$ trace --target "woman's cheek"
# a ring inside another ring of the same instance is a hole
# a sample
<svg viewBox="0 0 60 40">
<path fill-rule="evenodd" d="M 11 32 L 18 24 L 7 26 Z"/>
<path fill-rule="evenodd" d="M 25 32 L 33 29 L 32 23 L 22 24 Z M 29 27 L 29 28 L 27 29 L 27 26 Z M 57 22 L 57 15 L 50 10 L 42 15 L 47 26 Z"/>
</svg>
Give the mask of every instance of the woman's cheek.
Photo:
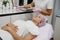
<svg viewBox="0 0 60 40">
<path fill-rule="evenodd" d="M 39 19 L 36 19 L 37 22 L 39 22 Z"/>
<path fill-rule="evenodd" d="M 38 18 L 37 17 L 37 21 L 40 21 L 42 19 Z"/>
<path fill-rule="evenodd" d="M 41 22 L 41 19 L 38 18 L 37 21 L 40 22 Z"/>
</svg>

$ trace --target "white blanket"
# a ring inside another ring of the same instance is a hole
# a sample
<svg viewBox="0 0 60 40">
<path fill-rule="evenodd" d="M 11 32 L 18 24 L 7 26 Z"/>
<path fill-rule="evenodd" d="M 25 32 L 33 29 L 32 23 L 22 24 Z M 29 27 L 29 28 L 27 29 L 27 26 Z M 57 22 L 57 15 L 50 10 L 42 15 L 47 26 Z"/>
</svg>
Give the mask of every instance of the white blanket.
<svg viewBox="0 0 60 40">
<path fill-rule="evenodd" d="M 24 37 L 29 33 L 33 34 L 31 35 L 36 35 L 38 36 L 34 39 L 32 40 L 46 40 L 44 39 L 48 40 L 52 37 L 53 33 L 53 30 L 51 25 L 47 23 L 46 24 L 45 26 L 40 27 L 40 28 L 35 25 L 32 21 L 26 21 L 18 20 L 13 23 L 18 26 L 17 34 L 22 37 Z M 10 35 L 11 34 L 6 31 L 0 30 L 0 37 L 4 40 L 14 40 L 12 36 Z"/>
<path fill-rule="evenodd" d="M 25 22 L 21 20 L 18 21 L 15 21 L 14 24 L 18 26 L 17 34 L 22 37 L 26 36 L 24 35 L 28 33 L 26 32 L 24 27 L 26 26 L 24 26 Z M 9 32 L 2 30 L 0 30 L 0 37 L 4 40 L 14 40 L 12 36 Z M 25 33 L 24 34 L 24 32 L 25 32 Z"/>
<path fill-rule="evenodd" d="M 18 26 L 17 34 L 22 37 L 25 37 L 29 32 L 34 35 L 38 35 L 39 31 L 38 32 L 38 28 L 34 25 L 35 24 L 29 21 L 26 21 L 18 20 L 13 23 L 14 24 L 17 26 Z M 9 32 L 2 30 L 0 30 L 0 37 L 4 40 L 14 40 L 12 36 Z M 34 29 L 34 30 L 33 31 L 33 29 Z"/>
</svg>

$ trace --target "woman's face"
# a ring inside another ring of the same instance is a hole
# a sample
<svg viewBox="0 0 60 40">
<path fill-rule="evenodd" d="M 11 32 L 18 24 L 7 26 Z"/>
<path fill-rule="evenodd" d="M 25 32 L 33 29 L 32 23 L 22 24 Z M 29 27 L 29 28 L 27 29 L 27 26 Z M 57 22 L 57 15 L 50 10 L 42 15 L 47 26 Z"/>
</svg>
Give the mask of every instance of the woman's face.
<svg viewBox="0 0 60 40">
<path fill-rule="evenodd" d="M 39 15 L 37 15 L 33 17 L 32 20 L 39 24 L 40 22 L 41 24 L 41 16 Z"/>
</svg>

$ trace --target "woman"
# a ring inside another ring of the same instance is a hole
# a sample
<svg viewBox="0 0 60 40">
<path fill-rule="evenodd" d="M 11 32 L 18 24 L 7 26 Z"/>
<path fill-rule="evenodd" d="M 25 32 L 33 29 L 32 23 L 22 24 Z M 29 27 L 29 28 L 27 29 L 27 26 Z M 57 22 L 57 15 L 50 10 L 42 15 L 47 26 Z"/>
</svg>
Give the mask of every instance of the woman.
<svg viewBox="0 0 60 40">
<path fill-rule="evenodd" d="M 45 22 L 44 21 L 41 17 L 40 15 L 36 15 L 38 16 L 34 16 L 32 19 L 32 21 L 25 21 L 27 22 L 21 21 L 17 21 L 13 24 L 9 24 L 3 27 L 3 30 L 5 30 L 9 32 L 12 36 L 14 39 L 15 40 L 50 40 L 51 36 L 52 38 L 53 31 L 52 26 L 49 24 Z M 22 33 L 21 36 L 20 36 L 16 33 L 17 27 L 16 26 L 20 27 L 20 31 L 18 32 Z M 44 25 L 40 25 L 43 21 L 44 23 Z M 21 37 L 22 36 L 24 36 L 25 34 L 25 37 Z M 37 19 L 37 20 L 36 21 L 36 19 Z"/>
<path fill-rule="evenodd" d="M 39 12 L 39 13 L 44 15 L 45 16 L 50 16 L 52 12 L 53 6 L 53 0 L 32 0 L 34 1 L 30 4 L 22 6 L 25 8 L 30 8 L 35 5 L 35 7 L 33 11 L 35 12 L 35 11 Z M 35 15 L 37 14 L 35 13 L 34 13 Z M 47 21 L 47 18 L 46 19 Z"/>
</svg>

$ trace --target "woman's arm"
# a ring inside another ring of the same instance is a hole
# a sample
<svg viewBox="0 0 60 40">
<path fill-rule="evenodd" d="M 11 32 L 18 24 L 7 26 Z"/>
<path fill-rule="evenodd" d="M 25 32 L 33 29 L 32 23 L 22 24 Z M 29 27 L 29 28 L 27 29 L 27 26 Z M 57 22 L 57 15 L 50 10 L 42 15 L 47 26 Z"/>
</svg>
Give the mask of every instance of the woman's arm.
<svg viewBox="0 0 60 40">
<path fill-rule="evenodd" d="M 52 9 L 46 9 L 48 10 L 43 10 L 39 11 L 44 15 L 46 15 L 50 16 L 52 12 Z"/>
<path fill-rule="evenodd" d="M 47 9 L 46 10 L 42 10 L 41 12 L 42 14 L 50 16 L 52 12 L 54 3 L 54 0 L 49 0 L 46 6 Z"/>
<path fill-rule="evenodd" d="M 23 38 L 16 34 L 17 33 L 12 30 L 9 30 L 9 31 L 15 40 L 31 40 L 36 36 L 34 36 L 30 33 L 24 38 Z"/>
<path fill-rule="evenodd" d="M 48 9 L 44 10 L 40 8 L 34 8 L 33 12 L 39 12 L 44 15 L 50 16 L 52 12 L 52 9 Z"/>
<path fill-rule="evenodd" d="M 24 5 L 25 8 L 30 8 L 35 5 L 33 1 L 31 4 Z"/>
</svg>

